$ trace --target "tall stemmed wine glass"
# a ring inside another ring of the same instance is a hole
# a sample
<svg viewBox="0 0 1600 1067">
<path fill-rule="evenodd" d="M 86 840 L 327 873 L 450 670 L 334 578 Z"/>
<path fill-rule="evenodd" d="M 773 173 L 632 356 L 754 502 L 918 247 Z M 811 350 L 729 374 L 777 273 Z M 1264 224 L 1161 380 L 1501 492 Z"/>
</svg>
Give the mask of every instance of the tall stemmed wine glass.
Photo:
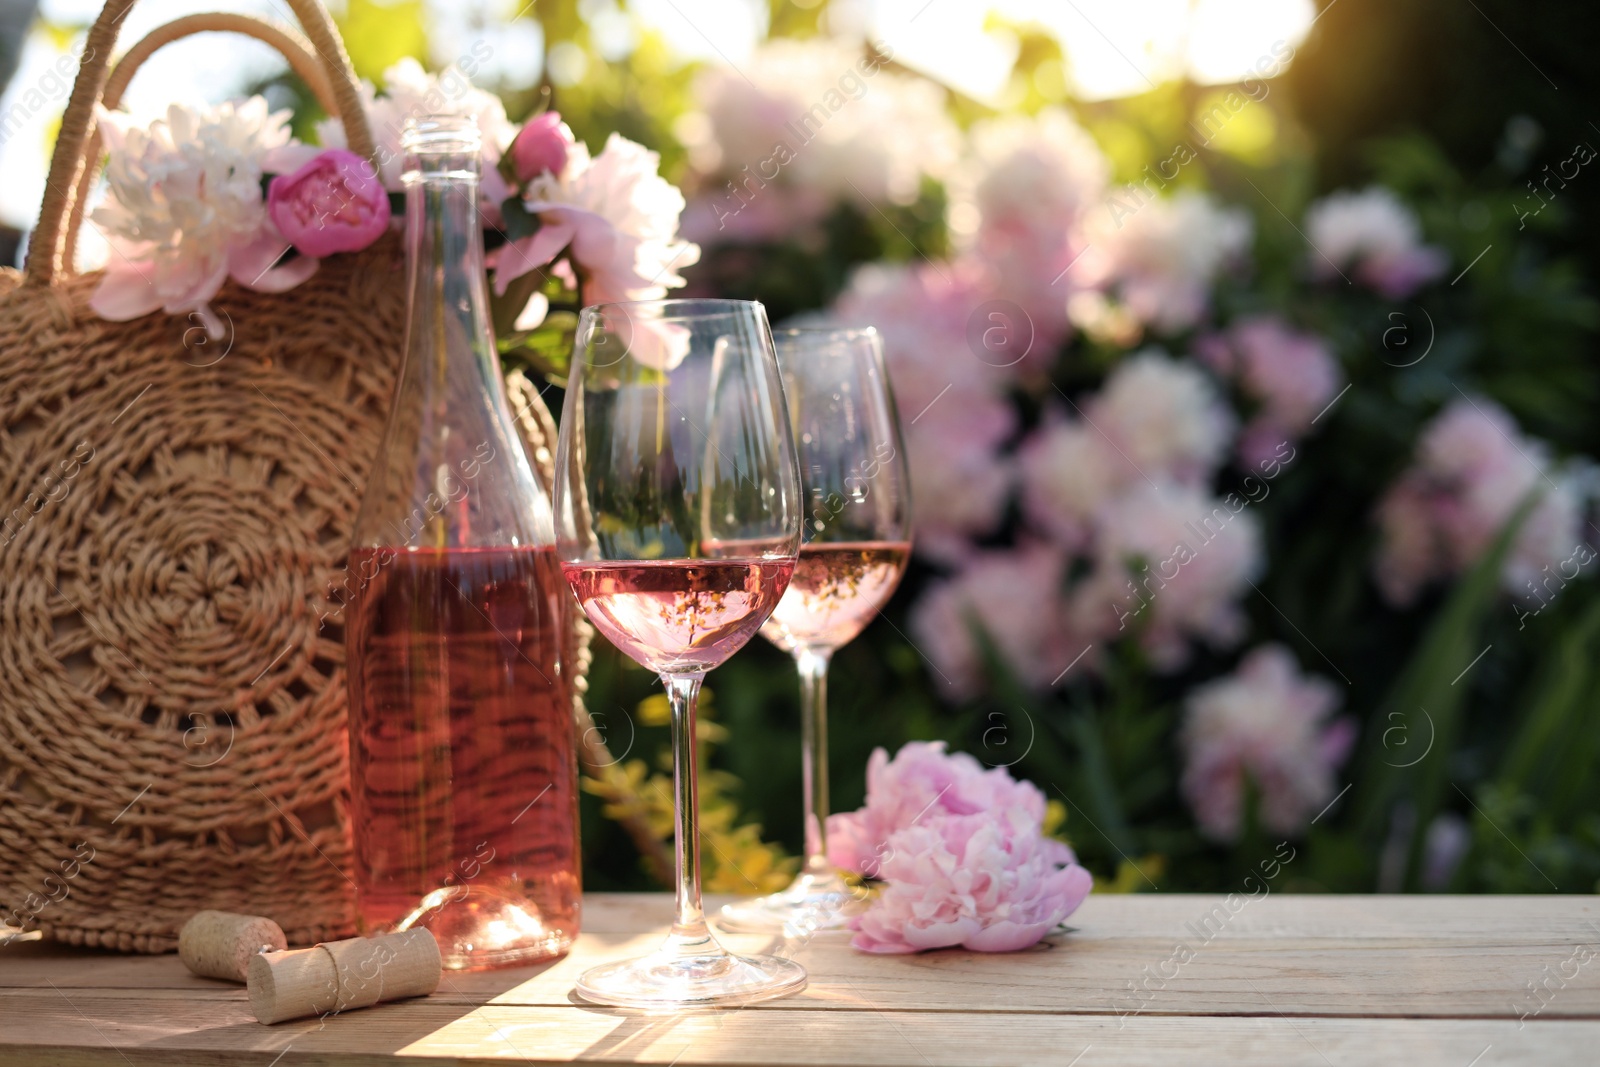
<svg viewBox="0 0 1600 1067">
<path fill-rule="evenodd" d="M 801 682 L 806 860 L 794 883 L 776 894 L 723 908 L 719 924 L 729 929 L 759 931 L 831 929 L 846 925 L 856 899 L 827 858 L 828 777 L 826 684 L 831 654 L 858 635 L 887 601 L 901 579 L 911 548 L 910 485 L 906 457 L 877 331 L 869 328 L 854 330 L 803 329 L 778 331 L 775 336 L 807 502 L 799 559 L 789 588 L 761 633 L 795 658 Z"/>
<path fill-rule="evenodd" d="M 577 993 L 593 1003 L 657 1011 L 748 1003 L 804 989 L 807 974 L 793 961 L 769 956 L 740 957 L 728 953 L 708 930 L 701 903 L 695 749 L 697 696 L 705 673 L 724 662 L 760 629 L 782 597 L 796 565 L 802 511 L 796 455 L 769 326 L 761 304 L 734 300 L 661 300 L 592 306 L 581 313 L 561 424 L 554 501 L 562 569 L 589 620 L 624 653 L 662 677 L 672 708 L 676 838 L 676 913 L 669 938 L 650 956 L 591 968 L 578 979 Z"/>
</svg>

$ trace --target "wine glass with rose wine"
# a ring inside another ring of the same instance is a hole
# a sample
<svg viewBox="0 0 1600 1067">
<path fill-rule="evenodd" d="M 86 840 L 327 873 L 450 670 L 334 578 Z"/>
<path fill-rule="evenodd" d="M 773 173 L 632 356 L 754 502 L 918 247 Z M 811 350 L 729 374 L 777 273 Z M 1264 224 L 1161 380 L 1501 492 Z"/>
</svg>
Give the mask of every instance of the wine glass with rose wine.
<svg viewBox="0 0 1600 1067">
<path fill-rule="evenodd" d="M 595 305 L 580 315 L 560 429 L 554 502 L 562 570 L 587 617 L 618 649 L 662 677 L 672 709 L 677 895 L 673 929 L 652 955 L 591 968 L 578 978 L 577 994 L 595 1003 L 657 1011 L 742 1004 L 798 992 L 807 983 L 804 968 L 780 957 L 731 955 L 717 942 L 706 924 L 701 901 L 695 752 L 696 700 L 703 678 L 745 644 L 769 618 L 791 580 L 799 545 L 802 505 L 796 455 L 770 329 L 760 303 L 728 300 L 661 300 Z"/>
<path fill-rule="evenodd" d="M 889 599 L 902 577 L 911 549 L 909 472 L 877 330 L 781 329 L 775 336 L 808 510 L 803 520 L 803 541 L 792 581 L 761 634 L 794 657 L 801 680 L 802 750 L 806 853 L 804 866 L 792 885 L 776 894 L 724 907 L 718 923 L 728 929 L 744 931 L 819 930 L 843 927 L 858 902 L 827 857 L 828 778 L 826 685 L 831 654 L 859 634 Z"/>
</svg>

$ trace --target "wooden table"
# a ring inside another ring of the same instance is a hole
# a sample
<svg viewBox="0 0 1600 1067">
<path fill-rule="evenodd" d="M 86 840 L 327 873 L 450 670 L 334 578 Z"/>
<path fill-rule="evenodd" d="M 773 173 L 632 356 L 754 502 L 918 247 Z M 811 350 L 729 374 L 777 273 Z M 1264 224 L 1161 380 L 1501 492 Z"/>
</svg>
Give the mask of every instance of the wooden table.
<svg viewBox="0 0 1600 1067">
<path fill-rule="evenodd" d="M 1482 1067 L 1600 1063 L 1600 904 L 1595 897 L 1322 897 L 1273 895 L 1256 900 L 1188 895 L 1093 896 L 1072 919 L 1074 929 L 1022 953 L 988 956 L 957 951 L 877 958 L 851 951 L 844 935 L 820 935 L 790 948 L 812 977 L 803 995 L 742 1009 L 651 1017 L 581 1005 L 569 994 L 576 974 L 591 963 L 646 951 L 661 935 L 670 902 L 656 895 L 592 895 L 587 902 L 584 935 L 569 958 L 539 967 L 450 976 L 432 997 L 316 1020 L 261 1026 L 252 1020 L 242 988 L 189 975 L 175 957 L 130 957 L 19 942 L 0 949 L 0 1065 L 381 1064 L 445 1065 L 513 1061 L 568 1063 L 966 1065 L 970 1064 L 1129 1065 L 1370 1065 Z M 761 937 L 727 937 L 730 947 L 765 948 Z"/>
</svg>

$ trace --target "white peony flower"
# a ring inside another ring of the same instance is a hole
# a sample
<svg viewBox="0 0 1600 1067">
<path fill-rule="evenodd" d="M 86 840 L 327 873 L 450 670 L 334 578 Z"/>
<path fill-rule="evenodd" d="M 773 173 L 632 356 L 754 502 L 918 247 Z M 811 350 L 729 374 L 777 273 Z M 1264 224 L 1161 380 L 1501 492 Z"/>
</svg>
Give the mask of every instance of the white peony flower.
<svg viewBox="0 0 1600 1067">
<path fill-rule="evenodd" d="M 677 229 L 685 199 L 677 188 L 658 175 L 659 155 L 613 132 L 603 152 L 592 159 L 583 143 L 574 144 L 562 175 L 544 174 L 531 181 L 524 192 L 526 209 L 539 217 L 542 227 L 531 236 L 509 243 L 495 252 L 495 290 L 503 294 L 511 280 L 551 262 L 564 250 L 569 250 L 578 272 L 583 300 L 588 304 L 659 298 L 685 281 L 676 271 L 699 260 L 699 246 L 678 239 Z"/>
<path fill-rule="evenodd" d="M 1113 495 L 1140 476 L 1104 435 L 1077 419 L 1049 422 L 1024 442 L 1018 452 L 1023 508 L 1028 518 L 1068 547 L 1079 548 L 1087 537 L 1095 514 Z"/>
<path fill-rule="evenodd" d="M 1125 189 L 1108 197 L 1105 211 L 1096 211 L 1087 237 L 1088 247 L 1075 273 L 1081 283 L 1105 288 L 1116 295 L 1122 310 L 1136 322 L 1163 332 L 1176 332 L 1196 325 L 1207 314 L 1209 289 L 1226 266 L 1242 257 L 1250 245 L 1253 226 L 1244 210 L 1220 207 L 1206 194 L 1186 190 L 1168 199 L 1140 199 Z M 1099 315 L 1111 313 L 1104 306 L 1086 301 L 1075 307 L 1075 322 L 1094 333 Z"/>
<path fill-rule="evenodd" d="M 386 189 L 400 191 L 403 162 L 401 139 L 407 121 L 431 115 L 458 115 L 475 117 L 483 142 L 482 195 L 489 203 L 497 205 L 510 193 L 496 166 L 515 137 L 518 128 L 508 120 L 501 98 L 475 87 L 463 72 L 453 65 L 436 74 L 428 74 L 414 58 L 405 57 L 384 71 L 384 96 L 378 97 L 372 84 L 361 83 L 362 100 L 373 133 L 381 177 Z M 325 147 L 347 147 L 342 124 L 336 117 L 318 124 L 318 136 Z"/>
<path fill-rule="evenodd" d="M 1235 428 L 1234 417 L 1210 378 L 1193 362 L 1172 360 L 1159 349 L 1149 348 L 1121 360 L 1099 393 L 1084 406 L 1090 423 L 1111 440 L 1122 456 L 1133 465 L 1141 478 L 1159 481 L 1165 478 L 1184 484 L 1206 482 L 1227 454 Z"/>
<path fill-rule="evenodd" d="M 281 267 L 273 266 L 289 246 L 270 221 L 262 193 L 262 175 L 268 155 L 289 145 L 288 111 L 269 113 L 265 99 L 257 95 L 241 103 L 226 103 L 200 111 L 173 104 L 164 117 L 141 129 L 125 114 L 100 111 L 98 120 L 108 148 L 107 199 L 90 216 L 112 245 L 106 273 L 90 303 L 96 314 L 113 321 L 128 321 L 161 308 L 171 314 L 197 313 L 213 335 L 221 329 L 208 304 L 227 277 L 256 290 L 278 292 L 297 286 L 316 270 L 317 260 L 302 256 Z"/>
<path fill-rule="evenodd" d="M 945 91 L 927 80 L 885 70 L 880 59 L 866 55 L 858 43 L 825 38 L 773 40 L 761 46 L 740 71 L 711 67 L 697 77 L 693 91 L 705 117 L 698 138 L 690 138 L 691 160 L 702 173 L 731 177 L 738 194 L 713 186 L 711 193 L 722 198 L 718 216 L 743 215 L 742 201 L 759 204 L 765 183 L 775 182 L 821 194 L 816 200 L 823 210 L 839 200 L 870 203 L 914 201 L 924 176 L 943 177 L 958 155 L 959 135 L 945 108 Z"/>
<path fill-rule="evenodd" d="M 1306 217 L 1307 238 L 1312 246 L 1307 258 L 1314 275 L 1326 279 L 1342 272 L 1353 272 L 1356 279 L 1392 299 L 1405 297 L 1427 282 L 1442 275 L 1449 260 L 1443 250 L 1422 243 L 1420 226 L 1414 213 L 1388 188 L 1375 186 L 1360 192 L 1337 192 L 1311 206 Z"/>
</svg>

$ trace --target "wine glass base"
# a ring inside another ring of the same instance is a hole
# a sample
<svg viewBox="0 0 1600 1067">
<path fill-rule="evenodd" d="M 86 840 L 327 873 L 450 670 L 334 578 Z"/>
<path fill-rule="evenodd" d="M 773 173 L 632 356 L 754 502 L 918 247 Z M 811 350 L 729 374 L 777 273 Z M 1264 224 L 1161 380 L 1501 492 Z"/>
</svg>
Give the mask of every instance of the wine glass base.
<svg viewBox="0 0 1600 1067">
<path fill-rule="evenodd" d="M 582 998 L 596 1004 L 649 1011 L 671 1011 L 700 1007 L 731 1007 L 791 995 L 804 989 L 808 981 L 805 970 L 793 961 L 773 956 L 737 956 L 724 953 L 696 956 L 658 954 L 595 967 L 581 974 L 574 991 Z"/>
<path fill-rule="evenodd" d="M 805 936 L 813 932 L 847 930 L 852 917 L 862 910 L 863 902 L 835 872 L 824 875 L 801 873 L 788 888 L 777 893 L 724 906 L 718 915 L 717 924 L 722 929 L 735 932 L 780 933 L 792 937 Z"/>
</svg>

